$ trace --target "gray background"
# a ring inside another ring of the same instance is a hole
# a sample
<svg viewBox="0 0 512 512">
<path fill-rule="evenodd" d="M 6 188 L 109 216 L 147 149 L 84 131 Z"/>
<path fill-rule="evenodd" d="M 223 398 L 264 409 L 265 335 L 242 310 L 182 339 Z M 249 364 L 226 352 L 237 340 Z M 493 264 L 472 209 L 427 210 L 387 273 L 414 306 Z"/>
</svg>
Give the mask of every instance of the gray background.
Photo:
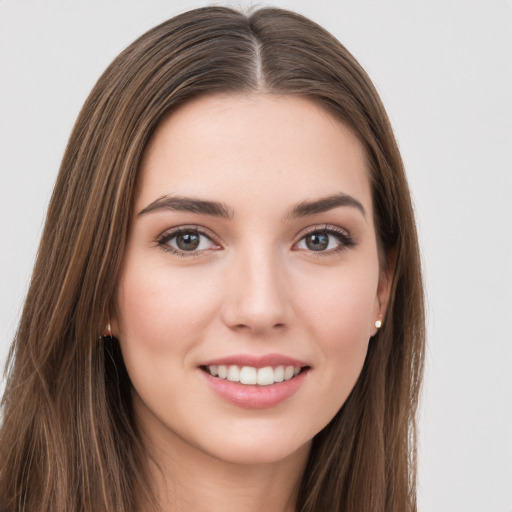
<svg viewBox="0 0 512 512">
<path fill-rule="evenodd" d="M 341 40 L 369 72 L 387 106 L 405 161 L 416 206 L 424 259 L 428 298 L 429 351 L 420 425 L 420 511 L 508 512 L 512 511 L 512 285 L 512 143 L 512 45 L 510 0 L 350 1 L 276 1 L 275 5 L 299 11 L 323 25 Z M 178 12 L 209 3 L 192 1 L 90 0 L 0 0 L 0 361 L 4 360 L 18 317 L 37 248 L 47 204 L 71 127 L 92 85 L 114 56 L 142 32 Z M 223 2 L 247 7 L 249 2 Z"/>
</svg>

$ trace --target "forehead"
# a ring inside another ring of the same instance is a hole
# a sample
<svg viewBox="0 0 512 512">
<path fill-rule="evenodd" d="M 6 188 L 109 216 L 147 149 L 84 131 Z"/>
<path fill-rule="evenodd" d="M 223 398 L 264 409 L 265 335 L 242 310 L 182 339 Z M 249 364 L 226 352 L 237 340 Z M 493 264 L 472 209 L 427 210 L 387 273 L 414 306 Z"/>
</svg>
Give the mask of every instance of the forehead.
<svg viewBox="0 0 512 512">
<path fill-rule="evenodd" d="M 221 200 L 233 206 L 246 207 L 248 202 L 257 203 L 260 208 L 290 204 L 335 193 L 351 194 L 364 204 L 367 211 L 371 212 L 371 198 L 365 154 L 362 145 L 349 128 L 312 101 L 300 97 L 262 94 L 249 95 L 211 96 L 200 97 L 186 104 L 164 119 L 149 142 L 142 161 L 137 189 L 136 208 L 142 208 L 162 195 L 189 195 L 201 198 Z"/>
</svg>

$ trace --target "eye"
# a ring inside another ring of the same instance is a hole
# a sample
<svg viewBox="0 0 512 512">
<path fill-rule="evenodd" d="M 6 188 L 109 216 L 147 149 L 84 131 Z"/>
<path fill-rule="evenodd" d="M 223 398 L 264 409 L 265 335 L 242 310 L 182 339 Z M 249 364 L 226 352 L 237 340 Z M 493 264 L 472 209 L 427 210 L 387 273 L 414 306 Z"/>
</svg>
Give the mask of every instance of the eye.
<svg viewBox="0 0 512 512">
<path fill-rule="evenodd" d="M 344 230 L 333 226 L 318 228 L 314 228 L 302 237 L 296 245 L 296 249 L 315 252 L 319 253 L 323 252 L 325 253 L 338 252 L 355 244 L 349 233 Z"/>
<path fill-rule="evenodd" d="M 216 249 L 220 248 L 210 237 L 196 228 L 178 228 L 163 234 L 158 240 L 158 245 L 164 249 L 179 255 L 184 256 L 196 255 L 199 252 L 211 249 Z"/>
</svg>

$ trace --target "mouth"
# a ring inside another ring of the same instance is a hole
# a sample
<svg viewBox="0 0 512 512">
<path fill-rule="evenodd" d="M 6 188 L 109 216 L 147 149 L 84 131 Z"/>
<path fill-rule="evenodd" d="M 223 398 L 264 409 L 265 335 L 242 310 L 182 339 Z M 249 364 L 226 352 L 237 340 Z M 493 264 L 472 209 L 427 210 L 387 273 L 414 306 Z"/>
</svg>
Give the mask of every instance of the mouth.
<svg viewBox="0 0 512 512">
<path fill-rule="evenodd" d="M 254 409 L 262 409 L 271 408 L 287 401 L 305 385 L 307 375 L 312 367 L 305 362 L 285 355 L 277 354 L 268 354 L 261 356 L 257 356 L 246 354 L 239 354 L 202 362 L 198 368 L 202 374 L 207 385 L 222 399 L 238 407 Z"/>
<path fill-rule="evenodd" d="M 205 365 L 200 367 L 201 370 L 215 378 L 245 385 L 258 386 L 270 386 L 274 384 L 289 381 L 308 370 L 310 366 L 303 366 L 281 365 L 260 367 L 233 365 Z"/>
</svg>

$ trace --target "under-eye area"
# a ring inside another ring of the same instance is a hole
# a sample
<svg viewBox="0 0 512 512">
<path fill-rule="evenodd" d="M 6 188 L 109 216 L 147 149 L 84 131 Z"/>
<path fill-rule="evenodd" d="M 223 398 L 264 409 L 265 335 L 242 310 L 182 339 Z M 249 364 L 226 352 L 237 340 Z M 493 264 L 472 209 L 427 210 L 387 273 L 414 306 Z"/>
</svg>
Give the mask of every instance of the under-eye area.
<svg viewBox="0 0 512 512">
<path fill-rule="evenodd" d="M 287 381 L 292 379 L 298 375 L 309 370 L 309 366 L 299 366 L 285 365 L 269 366 L 258 368 L 249 366 L 229 365 L 209 365 L 205 366 L 201 366 L 201 370 L 214 377 L 246 385 L 252 385 L 267 386 Z"/>
</svg>

